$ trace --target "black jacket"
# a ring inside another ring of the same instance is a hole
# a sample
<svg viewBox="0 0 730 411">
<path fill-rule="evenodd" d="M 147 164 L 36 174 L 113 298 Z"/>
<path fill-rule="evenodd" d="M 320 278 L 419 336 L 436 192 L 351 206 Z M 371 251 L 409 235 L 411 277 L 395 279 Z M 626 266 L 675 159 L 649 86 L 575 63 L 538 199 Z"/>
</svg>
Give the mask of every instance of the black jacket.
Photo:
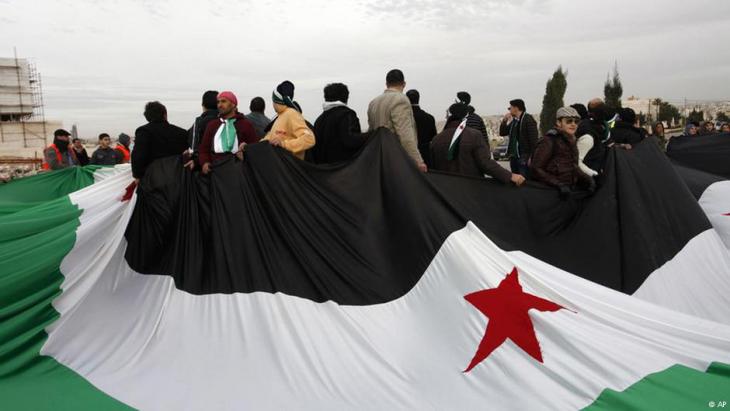
<svg viewBox="0 0 730 411">
<path fill-rule="evenodd" d="M 132 169 L 133 177 L 138 178 L 143 177 L 146 169 L 153 161 L 157 159 L 174 155 L 181 155 L 188 147 L 188 135 L 187 131 L 177 126 L 164 122 L 155 122 L 144 125 L 138 128 L 135 133 L 135 146 L 131 156 Z"/>
<path fill-rule="evenodd" d="M 212 109 L 204 112 L 196 118 L 192 127 L 188 131 L 188 147 L 192 148 L 194 153 L 198 153 L 198 147 L 202 140 L 206 128 L 209 122 L 218 118 L 218 110 Z"/>
<path fill-rule="evenodd" d="M 626 144 L 635 145 L 642 141 L 646 136 L 646 132 L 644 129 L 635 127 L 631 124 L 619 121 L 614 126 L 611 132 L 612 141 L 618 144 Z"/>
<path fill-rule="evenodd" d="M 313 130 L 316 137 L 316 144 L 306 152 L 306 160 L 318 164 L 334 163 L 348 160 L 359 150 L 366 140 L 366 135 L 362 134 L 359 120 L 355 111 L 345 106 L 337 106 L 326 110 L 316 119 Z"/>
<path fill-rule="evenodd" d="M 417 105 L 412 105 L 413 113 L 416 125 L 418 145 L 418 149 L 423 159 L 427 166 L 431 167 L 430 150 L 430 144 L 437 133 L 435 120 L 433 116 L 423 110 Z"/>
<path fill-rule="evenodd" d="M 118 150 L 111 147 L 107 147 L 106 149 L 102 148 L 98 148 L 93 152 L 90 160 L 90 164 L 97 165 L 114 165 L 122 163 L 122 157 Z"/>
<path fill-rule="evenodd" d="M 480 132 L 486 144 L 489 145 L 489 136 L 484 122 L 482 118 L 477 114 L 473 111 L 473 107 L 469 106 L 470 108 L 470 112 L 467 117 L 466 127 L 472 128 Z"/>
<path fill-rule="evenodd" d="M 76 151 L 76 156 L 78 160 L 79 165 L 81 166 L 85 166 L 89 164 L 90 160 L 87 152 L 85 148 L 80 151 Z"/>
<path fill-rule="evenodd" d="M 534 152 L 536 147 L 537 147 L 539 134 L 536 121 L 533 116 L 527 113 L 523 113 L 518 125 L 519 129 L 517 150 L 520 158 L 529 158 Z M 501 121 L 499 131 L 500 136 L 509 136 L 511 127 L 513 126 L 514 122 L 506 123 Z"/>
</svg>

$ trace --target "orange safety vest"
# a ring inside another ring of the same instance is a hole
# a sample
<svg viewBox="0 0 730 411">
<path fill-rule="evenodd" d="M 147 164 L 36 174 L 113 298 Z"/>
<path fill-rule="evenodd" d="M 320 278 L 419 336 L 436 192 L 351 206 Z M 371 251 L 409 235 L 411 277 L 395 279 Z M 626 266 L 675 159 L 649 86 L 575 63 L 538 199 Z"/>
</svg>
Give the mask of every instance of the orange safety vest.
<svg viewBox="0 0 730 411">
<path fill-rule="evenodd" d="M 48 147 L 54 149 L 58 163 L 62 163 L 62 157 L 60 151 L 56 146 L 55 144 L 52 144 Z M 45 170 L 49 170 L 51 166 L 47 163 L 46 158 L 45 151 L 44 154 L 44 159 L 42 165 L 42 169 Z"/>
<path fill-rule="evenodd" d="M 117 150 L 122 154 L 123 158 L 123 163 L 128 163 L 130 160 L 130 151 L 125 147 L 121 144 L 117 144 L 115 148 Z"/>
</svg>

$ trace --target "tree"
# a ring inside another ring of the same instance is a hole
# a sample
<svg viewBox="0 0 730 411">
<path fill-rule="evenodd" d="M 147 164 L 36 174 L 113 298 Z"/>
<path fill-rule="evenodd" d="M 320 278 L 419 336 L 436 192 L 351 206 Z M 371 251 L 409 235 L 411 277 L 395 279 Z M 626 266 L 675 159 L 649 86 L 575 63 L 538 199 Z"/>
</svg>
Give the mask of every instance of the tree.
<svg viewBox="0 0 730 411">
<path fill-rule="evenodd" d="M 540 116 L 540 129 L 542 134 L 547 133 L 556 124 L 556 114 L 558 109 L 564 106 L 563 100 L 567 86 L 567 71 L 563 71 L 562 66 L 559 66 L 547 82 L 546 87 L 546 92 L 543 101 L 542 110 Z"/>
<path fill-rule="evenodd" d="M 730 117 L 724 112 L 718 112 L 716 116 L 716 120 L 720 122 L 730 122 Z"/>
<path fill-rule="evenodd" d="M 681 117 L 679 110 L 674 106 L 667 102 L 662 101 L 660 98 L 654 101 L 658 101 L 658 109 L 657 120 L 663 122 L 665 121 L 670 124 L 673 122 L 678 123 Z"/>
<path fill-rule="evenodd" d="M 615 112 L 619 110 L 622 107 L 621 102 L 621 98 L 623 91 L 618 71 L 618 67 L 616 62 L 614 69 L 613 76 L 608 78 L 607 79 L 604 85 L 604 92 L 605 102 L 607 107 Z"/>
<path fill-rule="evenodd" d="M 687 122 L 690 123 L 700 123 L 705 120 L 704 119 L 704 112 L 702 111 L 698 111 L 694 108 L 690 113 L 687 118 Z"/>
</svg>

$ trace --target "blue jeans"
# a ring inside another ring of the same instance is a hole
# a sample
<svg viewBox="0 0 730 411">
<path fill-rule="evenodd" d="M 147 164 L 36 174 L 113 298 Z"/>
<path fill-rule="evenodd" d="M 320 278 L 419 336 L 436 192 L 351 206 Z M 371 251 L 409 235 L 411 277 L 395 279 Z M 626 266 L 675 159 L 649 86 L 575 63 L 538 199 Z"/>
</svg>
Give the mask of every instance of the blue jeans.
<svg viewBox="0 0 730 411">
<path fill-rule="evenodd" d="M 512 173 L 519 174 L 528 179 L 529 174 L 528 159 L 524 157 L 519 158 L 513 157 L 510 160 L 510 168 Z"/>
</svg>

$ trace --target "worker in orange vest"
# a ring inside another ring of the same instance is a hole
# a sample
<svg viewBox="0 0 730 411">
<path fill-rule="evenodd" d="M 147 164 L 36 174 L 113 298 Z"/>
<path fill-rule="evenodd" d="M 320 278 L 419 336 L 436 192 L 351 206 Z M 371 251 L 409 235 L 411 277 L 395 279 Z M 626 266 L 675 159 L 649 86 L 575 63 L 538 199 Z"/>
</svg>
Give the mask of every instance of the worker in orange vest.
<svg viewBox="0 0 730 411">
<path fill-rule="evenodd" d="M 122 163 L 129 163 L 131 158 L 130 153 L 130 146 L 131 140 L 130 136 L 124 133 L 121 133 L 118 138 L 117 144 L 116 144 L 115 148 L 121 155 L 122 159 Z"/>
<path fill-rule="evenodd" d="M 44 161 L 42 165 L 42 170 L 57 170 L 78 165 L 78 161 L 75 153 L 73 149 L 70 149 L 70 137 L 71 135 L 67 130 L 59 129 L 54 132 L 54 141 L 49 147 L 44 150 Z"/>
</svg>

